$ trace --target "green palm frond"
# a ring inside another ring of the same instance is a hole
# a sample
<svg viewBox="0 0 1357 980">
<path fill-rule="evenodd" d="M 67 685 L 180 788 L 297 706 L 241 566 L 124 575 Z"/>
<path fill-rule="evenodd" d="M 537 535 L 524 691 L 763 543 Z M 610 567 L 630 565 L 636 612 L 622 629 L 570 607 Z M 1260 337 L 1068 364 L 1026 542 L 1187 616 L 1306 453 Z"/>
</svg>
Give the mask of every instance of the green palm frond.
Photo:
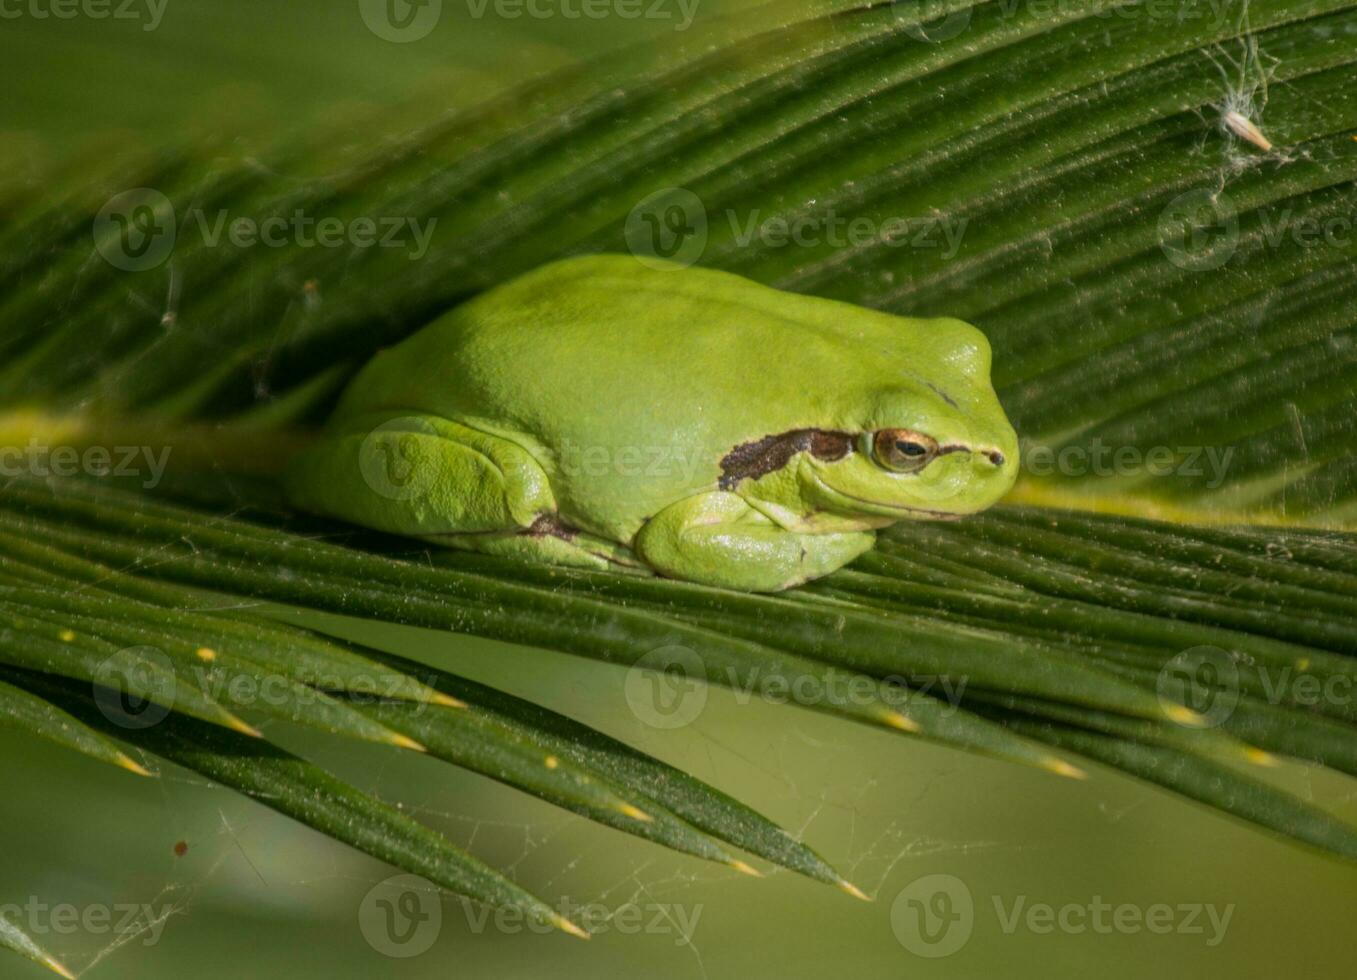
<svg viewBox="0 0 1357 980">
<path fill-rule="evenodd" d="M 346 544 L 75 482 L 13 485 L 0 513 L 0 536 L 9 554 L 0 571 L 15 582 L 0 608 L 46 607 L 48 638 L 68 629 L 63 613 L 86 604 L 85 592 L 106 592 L 110 603 L 144 602 L 147 612 L 191 603 L 197 589 L 540 646 L 642 669 L 649 651 L 677 647 L 690 653 L 689 669 L 707 681 L 740 689 L 823 690 L 812 708 L 1078 778 L 1085 773 L 1052 750 L 1070 750 L 1339 854 L 1357 856 L 1357 831 L 1295 796 L 1266 786 L 1263 771 L 1281 754 L 1356 774 L 1350 702 L 1307 703 L 1303 688 L 1352 682 L 1357 666 L 1346 649 L 1354 637 L 1357 539 L 1333 533 L 1305 537 L 1312 553 L 1298 560 L 1288 533 L 1188 529 L 1146 522 L 1009 508 L 920 537 L 909 528 L 888 534 L 879 554 L 791 595 L 751 596 L 682 583 L 531 565 L 462 553 L 429 554 L 404 542 L 361 536 Z M 444 696 L 472 706 L 463 713 L 423 697 L 389 698 L 359 711 L 446 760 L 481 771 L 607 824 L 701 856 L 736 864 L 732 856 L 683 834 L 691 806 L 649 820 L 622 819 L 631 807 L 653 816 L 656 800 L 636 797 L 608 778 L 587 794 L 574 787 L 564 741 L 478 719 L 504 697 L 439 673 L 425 682 Z M 1079 571 L 1079 549 L 1101 541 L 1103 529 L 1147 538 L 1136 559 L 1150 566 L 1135 589 Z M 1266 609 L 1216 597 L 1233 589 L 1301 593 L 1325 612 L 1268 618 L 1265 628 L 1248 628 Z M 46 660 L 42 669 L 84 680 L 96 677 L 74 652 L 118 621 L 87 618 L 66 637 L 71 666 Z M 212 620 L 235 626 L 260 618 L 229 606 L 225 612 L 198 613 L 197 641 L 213 643 L 215 665 L 237 641 Z M 800 850 L 788 866 L 842 884 L 818 859 Z M 771 829 L 764 823 L 724 841 L 774 860 L 753 844 Z M 306 713 L 287 699 L 270 710 L 303 722 Z M 371 667 L 420 668 L 372 653 Z M 218 727 L 249 730 L 225 706 Z M 141 636 L 155 653 L 171 644 L 168 636 Z M 1268 548 L 1288 548 L 1285 562 L 1256 556 Z M 1154 570 L 1174 572 L 1175 583 L 1154 584 Z M 331 641 L 347 659 L 360 652 Z M 1194 578 L 1216 592 L 1186 588 Z"/>
<path fill-rule="evenodd" d="M 172 446 L 174 468 L 158 493 L 68 478 L 13 478 L 0 494 L 0 721 L 135 772 L 173 761 L 436 884 L 576 929 L 538 898 L 385 803 L 270 742 L 279 722 L 437 757 L 652 843 L 752 872 L 742 853 L 857 892 L 812 850 L 720 790 L 537 704 L 280 619 L 240 598 L 507 640 L 645 670 L 654 651 L 678 648 L 709 682 L 747 690 L 816 689 L 815 711 L 1068 776 L 1107 766 L 1331 854 L 1357 858 L 1357 828 L 1277 784 L 1268 771 L 1282 756 L 1357 776 L 1357 719 L 1350 699 L 1311 697 L 1357 676 L 1357 350 L 1353 236 L 1329 234 L 1354 217 L 1357 0 L 1281 0 L 1268 4 L 1078 2 L 1056 5 L 948 2 L 774 4 L 661 49 L 636 49 L 457 114 L 434 111 L 359 145 L 334 134 L 273 148 L 266 167 L 210 143 L 136 149 L 100 168 L 59 175 L 38 199 L 0 191 L 0 444 Z M 788 595 L 752 596 L 666 581 L 443 553 L 286 514 L 270 480 L 364 359 L 453 303 L 553 257 L 636 246 L 636 215 L 677 208 L 687 224 L 686 257 L 776 285 L 908 314 L 953 314 L 980 325 L 995 348 L 995 381 L 1030 461 L 1012 503 L 961 523 L 896 528 L 852 567 Z M 285 218 L 299 211 L 346 220 L 396 218 L 432 231 L 426 254 L 379 248 L 245 247 L 201 232 L 219 214 Z M 131 187 L 178 230 L 173 248 L 142 272 L 108 260 L 109 231 L 89 232 L 100 207 Z M 1272 149 L 1242 138 L 1228 113 L 1250 118 Z M 157 724 L 131 726 L 118 705 L 151 710 Z M 22 933 L 2 932 L 0 942 L 42 960 Z M 798 244 L 776 230 L 800 226 L 821 236 Z M 233 693 L 268 679 L 270 699 Z"/>
</svg>

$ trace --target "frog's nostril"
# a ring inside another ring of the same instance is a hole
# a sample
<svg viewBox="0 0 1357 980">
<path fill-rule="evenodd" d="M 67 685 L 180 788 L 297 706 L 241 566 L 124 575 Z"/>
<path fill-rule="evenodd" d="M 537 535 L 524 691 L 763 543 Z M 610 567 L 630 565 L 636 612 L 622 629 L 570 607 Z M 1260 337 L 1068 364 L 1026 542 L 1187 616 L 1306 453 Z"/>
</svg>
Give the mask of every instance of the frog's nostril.
<svg viewBox="0 0 1357 980">
<path fill-rule="evenodd" d="M 1003 465 L 1005 461 L 1005 457 L 1000 451 L 992 450 L 985 454 L 993 465 L 997 467 Z"/>
</svg>

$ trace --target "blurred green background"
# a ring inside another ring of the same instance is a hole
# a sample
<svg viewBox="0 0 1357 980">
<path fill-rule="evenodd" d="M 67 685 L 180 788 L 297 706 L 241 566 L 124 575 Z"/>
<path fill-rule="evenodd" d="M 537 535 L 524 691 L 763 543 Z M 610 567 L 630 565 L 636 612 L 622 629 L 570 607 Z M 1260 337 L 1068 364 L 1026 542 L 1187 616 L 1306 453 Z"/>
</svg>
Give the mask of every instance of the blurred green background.
<svg viewBox="0 0 1357 980">
<path fill-rule="evenodd" d="M 363 926 L 364 898 L 393 871 L 258 806 L 170 769 L 159 782 L 141 781 L 57 750 L 0 734 L 6 830 L 0 902 L 31 906 L 23 921 L 76 972 L 94 977 L 1346 977 L 1353 971 L 1348 926 L 1357 903 L 1357 873 L 1159 792 L 1101 771 L 1082 784 L 959 754 L 788 707 L 746 703 L 724 690 L 713 690 L 691 725 L 660 731 L 627 706 L 621 670 L 582 660 L 457 636 L 343 623 L 345 634 L 541 701 L 705 778 L 803 835 L 877 900 L 870 905 L 783 872 L 758 881 L 613 833 L 489 782 L 419 757 L 349 744 L 328 746 L 295 731 L 288 740 L 354 782 L 411 806 L 420 816 L 539 894 L 597 906 L 620 916 L 589 943 L 480 923 L 457 899 L 443 900 L 431 947 L 417 956 L 393 959 Z M 74 17 L 53 16 L 64 0 L 0 0 L 0 59 L 6 86 L 0 111 L 0 166 L 5 178 L 40 188 L 44 173 L 94 147 L 149 145 L 186 132 L 255 142 L 410 103 L 471 105 L 528 77 L 647 37 L 659 44 L 674 36 L 680 12 L 670 19 L 497 16 L 495 6 L 445 1 L 437 26 L 418 42 L 391 44 L 366 28 L 357 0 L 111 0 L 107 7 L 66 6 Z M 1086 907 L 1097 902 L 1143 910 L 1166 903 L 1177 921 L 1203 931 L 1043 929 L 1040 921 L 1005 921 L 1019 901 L 1023 906 Z M 942 879 L 957 912 L 958 886 L 974 911 L 946 934 L 954 944 L 968 926 L 969 938 L 947 957 L 927 958 L 917 953 L 912 882 L 930 874 Z M 42 909 L 148 906 L 168 919 L 153 933 L 126 938 L 107 928 L 64 928 Z M 1320 780 L 1297 766 L 1279 775 L 1322 802 L 1357 817 L 1350 781 Z M 1206 914 L 1187 924 L 1179 905 L 1209 905 L 1230 912 L 1220 942 Z M 0 961 L 0 977 L 44 974 L 16 957 Z M 699 0 L 701 20 L 738 5 Z M 696 926 L 685 944 L 664 912 Z M 127 13 L 102 19 L 85 15 L 91 8 Z"/>
</svg>

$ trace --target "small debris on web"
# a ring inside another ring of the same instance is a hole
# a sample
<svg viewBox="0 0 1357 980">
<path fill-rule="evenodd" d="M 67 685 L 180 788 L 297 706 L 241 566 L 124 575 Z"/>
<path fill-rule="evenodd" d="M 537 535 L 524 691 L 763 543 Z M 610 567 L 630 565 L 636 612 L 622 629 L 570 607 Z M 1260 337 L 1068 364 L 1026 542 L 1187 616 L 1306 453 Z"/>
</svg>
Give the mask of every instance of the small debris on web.
<svg viewBox="0 0 1357 980">
<path fill-rule="evenodd" d="M 1269 152 L 1274 149 L 1273 144 L 1253 122 L 1237 111 L 1230 110 L 1225 112 L 1222 118 L 1223 125 L 1238 137 L 1251 143 L 1263 150 Z"/>
<path fill-rule="evenodd" d="M 1245 33 L 1239 39 L 1240 51 L 1237 58 L 1219 44 L 1201 51 L 1219 72 L 1225 95 L 1213 106 L 1219 113 L 1219 129 L 1225 138 L 1226 177 L 1258 165 L 1263 160 L 1286 163 L 1292 158 L 1286 150 L 1277 147 L 1265 131 L 1262 121 L 1267 106 L 1269 85 L 1281 61 L 1266 55 L 1260 48 L 1256 36 L 1248 32 L 1246 10 L 1240 25 Z"/>
</svg>

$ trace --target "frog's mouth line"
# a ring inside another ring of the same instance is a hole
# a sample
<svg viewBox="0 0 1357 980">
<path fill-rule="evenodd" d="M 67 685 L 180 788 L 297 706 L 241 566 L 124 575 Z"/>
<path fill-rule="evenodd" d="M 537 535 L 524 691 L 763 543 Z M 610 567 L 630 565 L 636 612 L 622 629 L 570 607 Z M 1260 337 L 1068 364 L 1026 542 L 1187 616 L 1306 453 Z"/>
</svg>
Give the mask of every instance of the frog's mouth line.
<svg viewBox="0 0 1357 980">
<path fill-rule="evenodd" d="M 817 475 L 811 472 L 810 477 L 819 489 L 834 497 L 840 498 L 898 513 L 907 513 L 920 515 L 935 520 L 957 520 L 967 515 L 960 513 L 933 510 L 905 505 L 897 505 L 859 497 L 830 486 Z"/>
</svg>

